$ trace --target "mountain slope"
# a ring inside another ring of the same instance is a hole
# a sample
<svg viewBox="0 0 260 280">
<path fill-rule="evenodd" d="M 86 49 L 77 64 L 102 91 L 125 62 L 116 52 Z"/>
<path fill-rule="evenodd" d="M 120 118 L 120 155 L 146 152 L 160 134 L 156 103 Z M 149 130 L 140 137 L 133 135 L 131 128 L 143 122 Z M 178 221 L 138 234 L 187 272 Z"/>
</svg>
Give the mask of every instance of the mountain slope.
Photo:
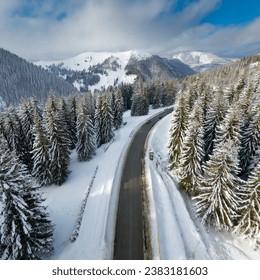
<svg viewBox="0 0 260 280">
<path fill-rule="evenodd" d="M 35 97 L 40 100 L 44 100 L 50 92 L 56 95 L 66 95 L 78 91 L 68 83 L 62 79 L 57 77 L 45 70 L 29 62 L 6 50 L 0 48 L 0 102 L 3 107 L 7 105 L 14 104 L 12 105 L 18 104 L 21 99 L 32 97 Z"/>
<path fill-rule="evenodd" d="M 225 65 L 233 62 L 232 61 L 231 59 L 222 58 L 211 53 L 205 52 L 194 51 L 192 52 L 183 52 L 177 53 L 173 55 L 173 58 L 178 59 L 184 63 L 190 66 L 193 70 L 197 72 L 201 72 L 215 68 L 219 66 Z"/>
<path fill-rule="evenodd" d="M 144 52 L 138 51 L 128 51 L 124 52 L 118 52 L 114 53 L 110 52 L 90 52 L 84 53 L 72 58 L 58 61 L 39 61 L 34 64 L 39 65 L 57 75 L 62 77 L 71 83 L 81 91 L 92 90 L 90 91 L 99 90 L 103 87 L 107 87 L 111 85 L 116 85 L 122 83 L 133 83 L 138 75 L 145 81 L 153 79 L 181 78 L 194 73 L 194 71 L 184 64 L 178 61 L 164 58 Z"/>
</svg>

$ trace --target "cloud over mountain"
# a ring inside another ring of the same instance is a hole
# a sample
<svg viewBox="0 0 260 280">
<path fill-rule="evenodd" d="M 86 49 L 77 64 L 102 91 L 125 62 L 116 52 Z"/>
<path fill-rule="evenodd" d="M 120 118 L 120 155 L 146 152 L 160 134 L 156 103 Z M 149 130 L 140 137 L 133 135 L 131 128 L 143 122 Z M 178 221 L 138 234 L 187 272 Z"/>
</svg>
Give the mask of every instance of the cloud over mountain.
<svg viewBox="0 0 260 280">
<path fill-rule="evenodd" d="M 11 0 L 2 0 L 0 4 L 0 18 L 1 46 L 19 54 L 26 58 L 35 60 L 40 59 L 57 59 L 62 58 L 86 51 L 121 51 L 129 49 L 143 49 L 152 53 L 169 54 L 174 50 L 178 51 L 199 49 L 200 50 L 212 51 L 219 54 L 232 56 L 247 53 L 254 53 L 255 49 L 259 49 L 258 31 L 260 27 L 259 17 L 244 25 L 215 25 L 207 23 L 206 17 L 221 6 L 221 0 L 188 0 L 184 1 L 172 0 L 141 0 L 137 1 L 123 0 L 89 0 L 85 1 L 81 0 L 70 1 L 66 0 L 47 1 Z M 180 3 L 185 4 L 180 7 Z"/>
</svg>

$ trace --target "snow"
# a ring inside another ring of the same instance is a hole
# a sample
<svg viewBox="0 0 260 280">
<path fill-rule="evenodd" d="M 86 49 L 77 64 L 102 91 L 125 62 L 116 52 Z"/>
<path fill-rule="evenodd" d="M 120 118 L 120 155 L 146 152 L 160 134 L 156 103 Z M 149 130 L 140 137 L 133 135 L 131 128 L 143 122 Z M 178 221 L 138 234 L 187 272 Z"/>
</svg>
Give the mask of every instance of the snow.
<svg viewBox="0 0 260 280">
<path fill-rule="evenodd" d="M 144 60 L 152 56 L 152 55 L 146 52 L 137 50 L 130 50 L 132 51 L 118 52 L 89 52 L 83 53 L 79 55 L 68 59 L 56 61 L 41 61 L 35 62 L 35 65 L 41 66 L 45 69 L 52 65 L 59 65 L 63 68 L 69 69 L 77 71 L 81 71 L 85 70 L 88 71 L 90 67 L 96 66 L 98 64 L 102 64 L 105 60 L 109 59 L 110 64 L 114 61 L 118 62 L 119 67 L 115 71 L 111 69 L 106 69 L 107 74 L 98 74 L 100 78 L 100 82 L 88 88 L 93 92 L 109 85 L 113 85 L 116 80 L 118 84 L 123 83 L 133 83 L 136 78 L 136 75 L 126 75 L 125 67 L 126 67 L 130 59 Z M 75 82 L 73 86 L 80 90 L 80 83 L 76 82 Z"/>
<path fill-rule="evenodd" d="M 205 64 L 225 64 L 230 62 L 228 59 L 222 58 L 211 53 L 205 52 L 194 51 L 192 52 L 184 52 L 173 55 L 173 59 L 174 58 L 181 60 L 184 63 L 194 66 Z"/>
<path fill-rule="evenodd" d="M 56 225 L 54 233 L 54 241 L 55 253 L 51 259 L 111 259 L 113 255 L 113 241 L 116 221 L 120 176 L 126 152 L 133 135 L 140 125 L 144 122 L 151 116 L 163 110 L 164 109 L 151 109 L 148 116 L 131 117 L 129 111 L 124 114 L 124 122 L 128 123 L 115 132 L 114 140 L 110 143 L 102 146 L 98 149 L 93 159 L 87 162 L 78 162 L 75 150 L 71 154 L 70 174 L 68 180 L 60 187 L 54 185 L 44 188 L 45 203 L 48 207 L 51 218 Z M 97 166 L 98 170 L 88 197 L 78 237 L 75 242 L 71 242 L 70 239 L 74 232 L 81 209 L 82 202 L 88 189 Z"/>
<path fill-rule="evenodd" d="M 150 58 L 152 55 L 144 51 L 137 50 L 133 50 L 132 52 L 131 50 L 131 57 L 140 61 L 140 60 L 144 60 Z"/>
<path fill-rule="evenodd" d="M 178 59 L 184 63 L 188 65 L 195 70 L 201 72 L 214 68 L 214 67 L 224 65 L 232 62 L 233 60 L 227 58 L 223 58 L 211 53 L 206 52 L 192 51 L 190 52 L 183 52 L 177 53 L 173 55 L 173 58 Z"/>
<path fill-rule="evenodd" d="M 44 195 L 51 219 L 56 225 L 54 233 L 54 244 L 55 252 L 50 258 L 56 260 L 86 260 L 90 259 L 95 260 L 112 259 L 113 253 L 113 239 L 115 230 L 120 177 L 126 153 L 134 133 L 150 116 L 159 113 L 162 109 L 150 110 L 149 116 L 131 117 L 129 111 L 124 114 L 124 122 L 128 123 L 118 130 L 115 134 L 114 140 L 107 144 L 100 147 L 93 159 L 87 162 L 78 162 L 75 150 L 71 154 L 70 174 L 67 181 L 61 187 L 54 185 L 43 188 Z M 171 114 L 159 121 L 151 132 L 147 145 L 146 164 L 146 175 L 148 183 L 150 216 L 154 259 L 245 259 L 260 259 L 260 252 L 254 250 L 250 242 L 232 234 L 224 232 L 216 232 L 210 229 L 206 229 L 194 215 L 192 201 L 183 193 L 178 190 L 176 182 L 167 171 L 167 144 L 169 140 L 168 130 L 170 126 Z M 82 215 L 82 204 L 98 166 L 98 170 L 87 198 L 85 210 Z M 77 239 L 71 243 L 71 239 L 77 226 L 78 219 L 81 214 L 81 225 Z M 148 150 L 153 150 L 155 155 L 154 161 L 148 159 Z M 4 218 L 0 216 L 0 224 Z M 0 202 L 0 211 L 2 206 Z"/>
<path fill-rule="evenodd" d="M 146 158 L 146 176 L 148 179 L 150 194 L 151 215 L 153 223 L 152 232 L 155 256 L 156 259 L 232 259 L 238 260 L 243 259 L 260 259 L 260 252 L 254 250 L 250 242 L 230 233 L 222 232 L 217 232 L 211 229 L 205 228 L 194 214 L 192 201 L 183 193 L 178 189 L 176 180 L 169 173 L 167 169 L 167 146 L 169 139 L 169 132 L 171 116 L 169 115 L 156 124 L 151 132 L 148 142 L 148 150 L 154 150 L 154 161 L 149 160 L 147 151 Z"/>
<path fill-rule="evenodd" d="M 62 60 L 52 61 L 38 61 L 33 64 L 44 67 L 46 70 L 48 66 L 53 65 L 58 65 L 63 64 L 63 67 L 68 69 L 80 71 L 84 70 L 88 70 L 89 68 L 98 64 L 102 64 L 106 59 L 111 58 L 116 59 L 119 64 L 124 68 L 132 57 L 139 60 L 147 59 L 153 55 L 143 51 L 133 50 L 121 52 L 86 52 L 74 57 Z"/>
<path fill-rule="evenodd" d="M 259 67 L 260 63 L 258 62 L 253 62 L 255 63 L 251 63 L 249 66 L 250 69 L 253 69 Z"/>
</svg>

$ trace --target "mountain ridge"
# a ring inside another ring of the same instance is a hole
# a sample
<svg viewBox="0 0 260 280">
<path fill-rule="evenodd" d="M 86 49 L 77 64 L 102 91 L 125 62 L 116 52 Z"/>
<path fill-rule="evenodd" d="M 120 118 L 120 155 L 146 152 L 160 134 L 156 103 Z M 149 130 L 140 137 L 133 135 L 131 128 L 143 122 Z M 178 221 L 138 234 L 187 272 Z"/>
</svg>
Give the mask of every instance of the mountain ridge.
<svg viewBox="0 0 260 280">
<path fill-rule="evenodd" d="M 194 71 L 198 72 L 202 72 L 221 66 L 228 64 L 233 62 L 234 60 L 227 58 L 225 58 L 221 57 L 209 52 L 193 51 L 187 51 L 185 52 L 179 52 L 174 54 L 172 58 L 178 59 L 184 63 L 190 66 Z"/>
<path fill-rule="evenodd" d="M 53 61 L 39 61 L 34 63 L 69 81 L 79 90 L 84 91 L 89 90 L 93 91 L 102 89 L 102 87 L 107 87 L 111 85 L 117 85 L 121 83 L 134 83 L 137 77 L 141 77 L 145 81 L 156 79 L 162 79 L 181 78 L 195 73 L 191 68 L 180 61 L 164 58 L 157 55 L 150 54 L 144 51 L 134 50 L 119 52 L 86 52 L 68 59 Z"/>
</svg>

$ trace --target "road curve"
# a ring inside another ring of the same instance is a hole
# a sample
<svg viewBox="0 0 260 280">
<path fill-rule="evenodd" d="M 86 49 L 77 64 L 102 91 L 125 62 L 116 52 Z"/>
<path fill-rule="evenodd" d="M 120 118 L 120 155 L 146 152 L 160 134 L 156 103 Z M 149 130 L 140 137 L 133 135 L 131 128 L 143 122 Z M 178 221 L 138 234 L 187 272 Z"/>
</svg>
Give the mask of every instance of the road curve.
<svg viewBox="0 0 260 280">
<path fill-rule="evenodd" d="M 121 181 L 119 197 L 117 218 L 114 248 L 114 255 L 113 259 L 118 260 L 140 260 L 144 259 L 144 251 L 143 230 L 142 207 L 142 160 L 144 153 L 144 147 L 147 136 L 150 130 L 160 118 L 164 117 L 172 111 L 172 109 L 167 109 L 155 116 L 144 124 L 135 134 L 132 141 L 127 154 L 121 178 Z"/>
</svg>

